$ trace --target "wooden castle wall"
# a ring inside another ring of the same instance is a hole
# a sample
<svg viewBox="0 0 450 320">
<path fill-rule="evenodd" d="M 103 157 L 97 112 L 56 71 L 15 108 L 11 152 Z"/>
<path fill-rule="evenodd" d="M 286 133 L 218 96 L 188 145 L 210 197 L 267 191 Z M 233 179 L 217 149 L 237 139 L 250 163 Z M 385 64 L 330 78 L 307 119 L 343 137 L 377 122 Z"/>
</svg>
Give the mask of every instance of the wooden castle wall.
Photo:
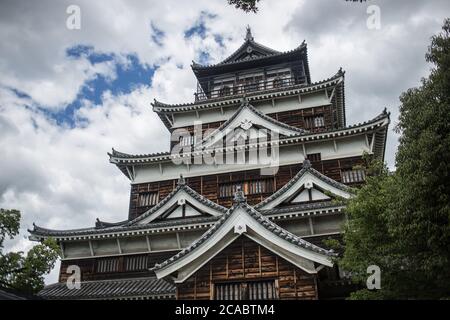
<svg viewBox="0 0 450 320">
<path fill-rule="evenodd" d="M 245 171 L 186 178 L 187 184 L 196 191 L 209 199 L 226 207 L 232 206 L 232 197 L 219 197 L 219 184 L 226 183 L 248 181 L 260 179 L 268 179 L 273 186 L 273 191 L 267 193 L 251 195 L 247 195 L 247 200 L 250 205 L 255 205 L 282 187 L 300 171 L 302 167 L 301 163 L 293 165 L 281 166 L 276 174 L 272 176 L 260 175 L 260 170 L 251 170 Z M 130 196 L 129 218 L 133 219 L 148 210 L 152 206 L 139 206 L 139 194 L 150 192 L 158 192 L 159 202 L 163 199 L 176 187 L 177 179 L 132 185 Z M 341 170 L 351 168 L 356 165 L 362 164 L 362 157 L 351 157 L 342 159 L 319 161 L 312 161 L 312 165 L 316 170 L 337 181 L 341 182 Z"/>
<path fill-rule="evenodd" d="M 124 256 L 100 257 L 65 260 L 61 261 L 59 276 L 59 282 L 65 282 L 72 273 L 67 273 L 68 267 L 72 265 L 75 265 L 79 267 L 81 272 L 81 281 L 103 280 L 110 279 L 117 279 L 135 277 L 154 276 L 154 272 L 147 270 L 156 264 L 164 261 L 178 252 L 178 250 L 172 251 L 158 252 L 147 254 L 128 255 Z M 135 262 L 138 258 L 142 263 L 134 263 L 132 266 L 126 262 L 131 260 L 132 258 Z M 101 271 L 99 265 L 103 262 L 107 267 L 102 267 Z"/>
<path fill-rule="evenodd" d="M 275 288 L 279 299 L 297 299 L 308 300 L 317 299 L 318 295 L 317 288 L 317 280 L 315 275 L 311 275 L 302 270 L 246 237 L 241 236 L 201 268 L 183 283 L 177 285 L 177 299 L 196 299 L 200 300 L 215 299 L 214 290 L 215 284 L 237 283 L 266 280 L 273 280 L 275 284 Z"/>
<path fill-rule="evenodd" d="M 305 117 L 317 115 L 324 115 L 324 126 L 317 128 L 306 128 L 310 131 L 316 132 L 327 131 L 334 129 L 333 123 L 336 121 L 333 121 L 332 105 L 327 106 L 322 106 L 289 111 L 270 113 L 266 114 L 274 119 L 286 124 L 299 128 L 306 129 Z M 202 126 L 202 136 L 204 135 L 206 130 L 213 130 L 217 128 L 225 122 L 220 120 L 219 122 L 203 123 Z M 193 134 L 194 130 L 194 126 L 188 126 L 181 129 L 186 129 L 189 133 Z M 170 148 L 171 150 L 174 145 L 178 144 L 178 141 L 171 141 Z"/>
</svg>

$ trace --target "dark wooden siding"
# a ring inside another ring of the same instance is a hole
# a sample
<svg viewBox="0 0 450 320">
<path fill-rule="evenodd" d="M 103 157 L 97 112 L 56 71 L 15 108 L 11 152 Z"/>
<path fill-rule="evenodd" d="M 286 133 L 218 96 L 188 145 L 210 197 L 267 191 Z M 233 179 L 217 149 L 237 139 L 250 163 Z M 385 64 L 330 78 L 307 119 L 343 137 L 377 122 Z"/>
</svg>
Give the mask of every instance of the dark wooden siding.
<svg viewBox="0 0 450 320">
<path fill-rule="evenodd" d="M 296 127 L 310 130 L 315 132 L 326 131 L 334 128 L 333 124 L 332 113 L 332 105 L 328 106 L 322 106 L 318 107 L 287 111 L 267 114 L 269 116 L 283 123 Z M 319 128 L 307 128 L 305 121 L 305 117 L 315 116 L 318 115 L 323 115 L 324 119 L 324 126 Z"/>
<path fill-rule="evenodd" d="M 309 131 L 318 132 L 330 130 L 336 128 L 336 125 L 333 124 L 334 122 L 332 118 L 332 105 L 327 106 L 322 106 L 297 110 L 286 111 L 282 112 L 268 113 L 267 115 L 274 119 L 286 124 L 299 128 L 306 129 L 305 117 L 308 117 L 318 115 L 323 115 L 324 119 L 324 126 L 319 128 L 307 128 Z M 225 122 L 221 121 L 217 122 L 206 123 L 202 124 L 202 136 L 204 136 L 207 129 L 209 132 L 217 128 Z M 192 136 L 194 133 L 194 126 L 185 126 L 187 127 L 176 128 L 179 129 L 186 129 Z M 171 141 L 170 148 L 171 150 L 174 145 L 178 144 L 178 141 Z"/>
<path fill-rule="evenodd" d="M 295 164 L 287 166 L 281 166 L 276 174 L 272 176 L 260 175 L 260 170 L 251 170 L 230 173 L 188 178 L 186 180 L 187 184 L 192 188 L 209 199 L 226 207 L 232 206 L 232 197 L 219 198 L 219 184 L 224 183 L 246 181 L 260 179 L 270 179 L 273 181 L 274 191 L 278 190 L 282 187 L 300 171 L 303 164 Z M 139 207 L 138 202 L 139 193 L 159 190 L 159 201 L 163 199 L 176 187 L 177 179 L 132 185 L 131 189 L 129 218 L 132 220 L 152 207 Z M 356 165 L 362 164 L 361 156 L 341 159 L 318 161 L 311 162 L 314 169 L 339 182 L 341 181 L 341 170 L 351 168 Z M 255 205 L 271 194 L 259 194 L 249 195 L 247 200 L 250 205 Z"/>
<path fill-rule="evenodd" d="M 184 282 L 184 283 L 177 285 L 177 299 L 210 299 L 214 297 L 214 283 L 233 283 L 263 280 L 274 280 L 276 284 L 278 292 L 279 299 L 317 299 L 317 284 L 316 277 L 307 273 L 274 254 L 270 251 L 244 236 L 242 236 L 231 244 Z"/>
<path fill-rule="evenodd" d="M 153 267 L 156 263 L 160 263 L 164 261 L 177 253 L 179 251 L 165 251 L 167 252 L 162 252 L 146 254 L 109 257 L 101 257 L 82 259 L 65 260 L 61 262 L 59 277 L 59 282 L 64 282 L 71 274 L 67 274 L 67 268 L 72 265 L 79 266 L 81 271 L 81 281 L 99 280 L 136 277 L 149 276 L 154 276 L 154 272 L 148 270 L 148 268 Z M 146 263 L 145 268 L 137 268 L 134 270 L 127 270 L 127 260 L 140 257 L 145 257 Z M 99 272 L 99 264 L 103 261 L 107 260 L 113 262 L 117 266 L 117 270 L 109 272 Z"/>
</svg>

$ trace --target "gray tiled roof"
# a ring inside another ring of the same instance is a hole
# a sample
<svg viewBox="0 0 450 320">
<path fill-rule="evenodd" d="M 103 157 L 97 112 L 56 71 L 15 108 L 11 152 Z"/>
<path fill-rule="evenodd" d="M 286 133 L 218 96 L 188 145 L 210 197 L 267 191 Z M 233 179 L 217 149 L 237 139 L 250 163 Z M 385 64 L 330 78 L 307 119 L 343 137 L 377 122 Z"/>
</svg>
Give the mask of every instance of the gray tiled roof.
<svg viewBox="0 0 450 320">
<path fill-rule="evenodd" d="M 296 52 L 299 52 L 307 48 L 306 42 L 304 42 L 294 49 L 288 51 L 282 52 L 276 51 L 260 44 L 252 40 L 246 40 L 235 52 L 223 61 L 213 65 L 204 65 L 194 62 L 193 61 L 192 68 L 193 70 L 209 68 L 226 65 L 234 64 L 242 62 L 252 61 L 256 60 L 265 59 L 271 57 L 282 56 Z M 234 60 L 235 56 L 242 52 L 244 47 L 251 45 L 257 48 L 265 49 L 266 53 L 265 55 L 257 56 L 253 58 L 242 60 Z"/>
<path fill-rule="evenodd" d="M 321 180 L 341 190 L 349 192 L 350 188 L 344 184 L 338 182 L 330 178 L 316 170 L 312 167 L 310 161 L 306 159 L 303 163 L 303 167 L 293 178 L 280 189 L 276 192 L 253 207 L 258 210 L 259 209 L 278 198 L 286 192 L 307 172 L 312 174 Z"/>
<path fill-rule="evenodd" d="M 285 207 L 278 207 L 271 209 L 263 210 L 259 210 L 263 215 L 268 215 L 297 212 L 305 211 L 309 211 L 321 209 L 337 208 L 344 207 L 344 206 L 328 200 L 329 201 L 325 201 L 306 203 L 302 203 L 294 205 L 290 205 Z"/>
<path fill-rule="evenodd" d="M 161 263 L 157 264 L 156 263 L 152 270 L 158 270 L 171 264 L 185 256 L 199 247 L 221 228 L 236 209 L 241 208 L 243 209 L 252 217 L 265 228 L 277 236 L 297 246 L 330 256 L 335 256 L 335 253 L 331 250 L 327 250 L 313 244 L 295 235 L 274 223 L 260 213 L 244 201 L 234 202 L 232 207 L 207 231 L 198 239 L 189 246 L 170 258 Z"/>
<path fill-rule="evenodd" d="M 149 224 L 125 225 L 113 227 L 101 228 L 97 228 L 93 227 L 89 228 L 72 229 L 66 230 L 58 230 L 45 228 L 34 225 L 33 230 L 28 230 L 31 234 L 44 237 L 48 236 L 57 237 L 84 236 L 117 232 L 136 231 L 146 229 L 151 229 L 175 227 L 182 225 L 187 225 L 199 223 L 213 223 L 220 218 L 213 216 L 206 216 L 202 217 L 195 217 L 178 220 L 153 222 Z"/>
<path fill-rule="evenodd" d="M 224 207 L 204 197 L 185 184 L 185 182 L 181 183 L 179 182 L 177 187 L 166 197 L 156 205 L 150 209 L 150 210 L 136 218 L 128 223 L 131 225 L 135 224 L 135 223 L 144 219 L 156 211 L 163 206 L 173 198 L 179 191 L 183 190 L 201 203 L 205 205 L 223 213 L 227 212 L 227 208 Z"/>
<path fill-rule="evenodd" d="M 45 299 L 56 299 L 60 300 L 77 299 L 103 299 L 150 298 L 161 298 L 159 297 L 171 298 L 175 298 L 175 286 L 164 279 L 158 279 L 155 277 L 150 277 L 146 278 L 124 279 L 91 281 L 81 282 L 80 289 L 69 289 L 65 283 L 56 283 L 45 287 L 37 295 Z"/>
<path fill-rule="evenodd" d="M 142 225 L 136 223 L 147 217 L 156 211 L 172 199 L 179 191 L 183 190 L 201 203 L 222 213 L 226 212 L 228 209 L 202 196 L 185 184 L 184 179 L 169 195 L 145 213 L 131 221 L 125 221 L 117 223 L 107 223 L 97 222 L 95 227 L 66 230 L 57 230 L 44 228 L 34 225 L 33 230 L 28 230 L 32 235 L 49 236 L 67 236 L 86 235 L 99 234 L 113 232 L 127 231 L 143 229 L 167 227 L 172 227 L 182 225 L 197 223 L 209 223 L 214 222 L 220 218 L 213 216 L 192 217 L 180 220 L 152 222 L 148 224 Z"/>
<path fill-rule="evenodd" d="M 244 108 L 247 108 L 261 118 L 277 126 L 296 132 L 296 136 L 297 135 L 308 133 L 308 131 L 300 128 L 295 127 L 279 121 L 263 113 L 255 108 L 250 104 L 246 98 L 243 98 L 241 105 L 237 111 L 226 121 L 216 129 L 210 134 L 205 137 L 199 145 L 194 147 L 201 147 L 201 143 L 205 142 L 212 136 L 225 129 L 240 113 Z"/>
<path fill-rule="evenodd" d="M 240 104 L 240 99 L 244 94 L 240 94 L 238 95 L 221 97 L 217 99 L 212 98 L 206 102 L 204 101 L 187 103 L 177 104 L 170 104 L 159 101 L 155 99 L 152 105 L 154 111 L 158 113 L 188 111 L 200 109 L 207 109 L 213 107 L 218 107 L 233 104 Z M 285 96 L 284 91 L 288 91 L 296 89 L 306 92 L 310 92 L 315 88 L 323 89 L 329 85 L 335 85 L 340 78 L 346 73 L 340 69 L 336 74 L 326 79 L 309 84 L 301 84 L 290 86 L 271 89 L 268 90 L 245 93 L 245 95 L 249 101 L 258 100 L 259 95 L 264 99 L 271 96 L 272 94 L 278 96 L 278 93 Z"/>
</svg>

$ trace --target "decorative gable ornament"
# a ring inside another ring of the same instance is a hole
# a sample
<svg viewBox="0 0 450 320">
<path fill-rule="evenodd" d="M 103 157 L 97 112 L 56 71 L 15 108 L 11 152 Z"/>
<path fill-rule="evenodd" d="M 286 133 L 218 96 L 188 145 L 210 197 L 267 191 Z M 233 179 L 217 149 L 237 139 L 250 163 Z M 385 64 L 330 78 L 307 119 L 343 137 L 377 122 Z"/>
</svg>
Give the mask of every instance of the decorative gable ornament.
<svg viewBox="0 0 450 320">
<path fill-rule="evenodd" d="M 247 232 L 247 225 L 242 223 L 241 223 L 234 225 L 234 233 L 241 235 L 242 234 L 246 232 Z"/>
<path fill-rule="evenodd" d="M 247 130 L 250 129 L 253 125 L 252 121 L 247 119 L 243 120 L 240 124 L 240 126 L 243 130 Z"/>
</svg>

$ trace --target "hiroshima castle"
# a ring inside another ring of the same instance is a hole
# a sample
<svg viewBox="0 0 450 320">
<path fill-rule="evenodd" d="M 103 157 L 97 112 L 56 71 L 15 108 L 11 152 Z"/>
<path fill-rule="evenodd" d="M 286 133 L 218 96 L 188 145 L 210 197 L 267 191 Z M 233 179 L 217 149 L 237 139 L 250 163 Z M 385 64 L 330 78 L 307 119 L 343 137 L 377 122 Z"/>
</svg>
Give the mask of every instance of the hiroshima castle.
<svg viewBox="0 0 450 320">
<path fill-rule="evenodd" d="M 353 196 L 352 190 L 365 182 L 363 154 L 383 161 L 390 114 L 382 110 L 364 123 L 347 125 L 344 88 L 345 73 L 342 69 L 330 70 L 330 77 L 317 82 L 311 81 L 306 42 L 289 51 L 280 52 L 256 42 L 248 27 L 245 38 L 241 46 L 223 61 L 213 65 L 192 64 L 192 70 L 198 82 L 193 102 L 174 104 L 154 100 L 151 107 L 171 134 L 170 150 L 152 154 L 130 154 L 113 149 L 109 156 L 110 163 L 116 166 L 130 182 L 129 211 L 125 221 L 107 222 L 99 219 L 83 229 L 55 230 L 35 225 L 29 232 L 31 240 L 40 241 L 52 237 L 61 247 L 61 263 L 58 282 L 47 286 L 38 294 L 45 299 L 197 299 L 220 300 L 311 299 L 337 299 L 346 297 L 354 287 L 345 271 L 337 265 L 334 258 L 340 254 L 327 246 L 327 239 L 341 240 L 345 218 L 345 200 Z M 81 280 L 79 288 L 72 288 L 66 284 L 72 273 L 71 265 L 79 267 Z"/>
</svg>

